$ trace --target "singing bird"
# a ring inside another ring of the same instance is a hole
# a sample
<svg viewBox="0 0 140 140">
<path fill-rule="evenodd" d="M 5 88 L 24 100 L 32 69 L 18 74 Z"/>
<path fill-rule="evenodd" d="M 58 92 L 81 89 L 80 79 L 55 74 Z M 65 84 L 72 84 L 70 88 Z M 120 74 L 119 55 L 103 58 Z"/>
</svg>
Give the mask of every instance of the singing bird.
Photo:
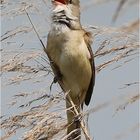
<svg viewBox="0 0 140 140">
<path fill-rule="evenodd" d="M 50 64 L 55 75 L 54 81 L 59 83 L 61 87 L 66 94 L 67 119 L 69 124 L 67 130 L 67 134 L 72 133 L 73 130 L 78 130 L 77 133 L 74 133 L 68 138 L 72 140 L 74 139 L 79 140 L 81 136 L 77 136 L 81 134 L 80 131 L 80 121 L 74 121 L 75 115 L 72 106 L 70 102 L 70 97 L 73 102 L 79 113 L 82 108 L 83 110 L 83 104 L 89 105 L 91 98 L 95 81 L 95 73 L 94 58 L 93 53 L 91 48 L 92 38 L 91 33 L 82 28 L 80 21 L 80 4 L 79 0 L 52 0 L 52 6 L 53 6 L 51 18 L 52 22 L 50 31 L 48 35 L 47 46 L 44 51 L 46 52 L 50 61 Z"/>
</svg>

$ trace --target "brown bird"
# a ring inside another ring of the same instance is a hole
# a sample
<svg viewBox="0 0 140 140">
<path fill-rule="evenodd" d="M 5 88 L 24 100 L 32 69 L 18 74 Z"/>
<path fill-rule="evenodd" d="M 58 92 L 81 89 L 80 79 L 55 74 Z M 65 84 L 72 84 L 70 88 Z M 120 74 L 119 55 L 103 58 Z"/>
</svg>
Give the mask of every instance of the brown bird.
<svg viewBox="0 0 140 140">
<path fill-rule="evenodd" d="M 83 107 L 84 102 L 87 106 L 89 104 L 92 94 L 95 81 L 95 73 L 94 58 L 91 47 L 92 39 L 91 33 L 82 28 L 80 21 L 80 4 L 79 0 L 52 0 L 53 9 L 52 12 L 52 20 L 51 29 L 48 35 L 47 47 L 45 48 L 45 52 L 46 52 L 50 61 L 51 66 L 55 75 L 54 81 L 59 83 L 61 87 L 66 94 L 66 98 L 67 116 L 69 127 L 68 125 L 67 134 L 76 129 L 78 133 L 74 133 L 67 139 L 74 140 L 72 139 L 80 140 L 80 121 L 75 121 L 75 114 L 73 108 L 69 108 L 72 106 L 70 102 L 70 97 L 79 112 Z"/>
</svg>

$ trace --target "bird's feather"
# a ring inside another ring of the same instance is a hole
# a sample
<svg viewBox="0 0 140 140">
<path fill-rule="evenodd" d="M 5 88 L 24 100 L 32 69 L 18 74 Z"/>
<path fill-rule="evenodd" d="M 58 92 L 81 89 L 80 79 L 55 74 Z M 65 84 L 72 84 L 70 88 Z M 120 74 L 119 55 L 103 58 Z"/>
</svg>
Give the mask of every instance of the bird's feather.
<svg viewBox="0 0 140 140">
<path fill-rule="evenodd" d="M 91 66 L 92 71 L 92 75 L 88 89 L 86 95 L 85 100 L 85 104 L 88 105 L 89 105 L 89 101 L 90 102 L 93 91 L 93 90 L 95 83 L 95 67 L 94 60 L 94 56 L 91 46 L 92 40 L 92 36 L 90 32 L 85 31 L 85 35 L 84 36 L 85 42 L 87 45 L 90 55 L 90 59 L 89 59 Z"/>
</svg>

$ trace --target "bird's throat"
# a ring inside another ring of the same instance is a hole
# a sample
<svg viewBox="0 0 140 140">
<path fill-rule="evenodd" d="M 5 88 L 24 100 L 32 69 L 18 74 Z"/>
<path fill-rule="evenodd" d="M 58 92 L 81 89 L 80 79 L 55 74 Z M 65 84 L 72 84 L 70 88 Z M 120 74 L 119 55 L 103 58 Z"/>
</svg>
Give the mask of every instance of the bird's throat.
<svg viewBox="0 0 140 140">
<path fill-rule="evenodd" d="M 53 23 L 61 25 L 66 26 L 71 29 L 73 30 L 80 29 L 81 29 L 80 20 L 79 22 L 79 17 L 75 16 L 71 10 L 71 7 L 67 5 L 61 4 L 56 6 L 55 6 L 52 12 L 52 21 Z"/>
</svg>

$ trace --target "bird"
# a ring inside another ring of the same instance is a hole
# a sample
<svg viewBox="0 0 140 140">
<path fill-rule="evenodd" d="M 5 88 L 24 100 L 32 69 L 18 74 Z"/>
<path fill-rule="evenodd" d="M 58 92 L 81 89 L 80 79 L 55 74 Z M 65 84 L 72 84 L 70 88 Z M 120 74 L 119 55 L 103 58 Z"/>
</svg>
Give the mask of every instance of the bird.
<svg viewBox="0 0 140 140">
<path fill-rule="evenodd" d="M 67 134 L 71 136 L 68 137 L 69 140 L 80 140 L 81 138 L 80 120 L 76 120 L 74 110 L 70 101 L 71 99 L 74 104 L 79 114 L 83 108 L 83 105 L 89 105 L 93 91 L 95 83 L 95 72 L 94 55 L 91 47 L 92 41 L 92 33 L 83 28 L 80 21 L 80 0 L 52 0 L 52 4 L 51 23 L 51 28 L 48 34 L 47 40 L 47 44 L 44 50 L 48 57 L 50 62 L 51 67 L 55 76 L 54 77 L 54 83 L 58 82 L 60 86 L 64 92 L 66 96 L 67 119 L 68 123 Z M 74 133 L 71 133 L 75 130 L 78 130 Z"/>
</svg>

